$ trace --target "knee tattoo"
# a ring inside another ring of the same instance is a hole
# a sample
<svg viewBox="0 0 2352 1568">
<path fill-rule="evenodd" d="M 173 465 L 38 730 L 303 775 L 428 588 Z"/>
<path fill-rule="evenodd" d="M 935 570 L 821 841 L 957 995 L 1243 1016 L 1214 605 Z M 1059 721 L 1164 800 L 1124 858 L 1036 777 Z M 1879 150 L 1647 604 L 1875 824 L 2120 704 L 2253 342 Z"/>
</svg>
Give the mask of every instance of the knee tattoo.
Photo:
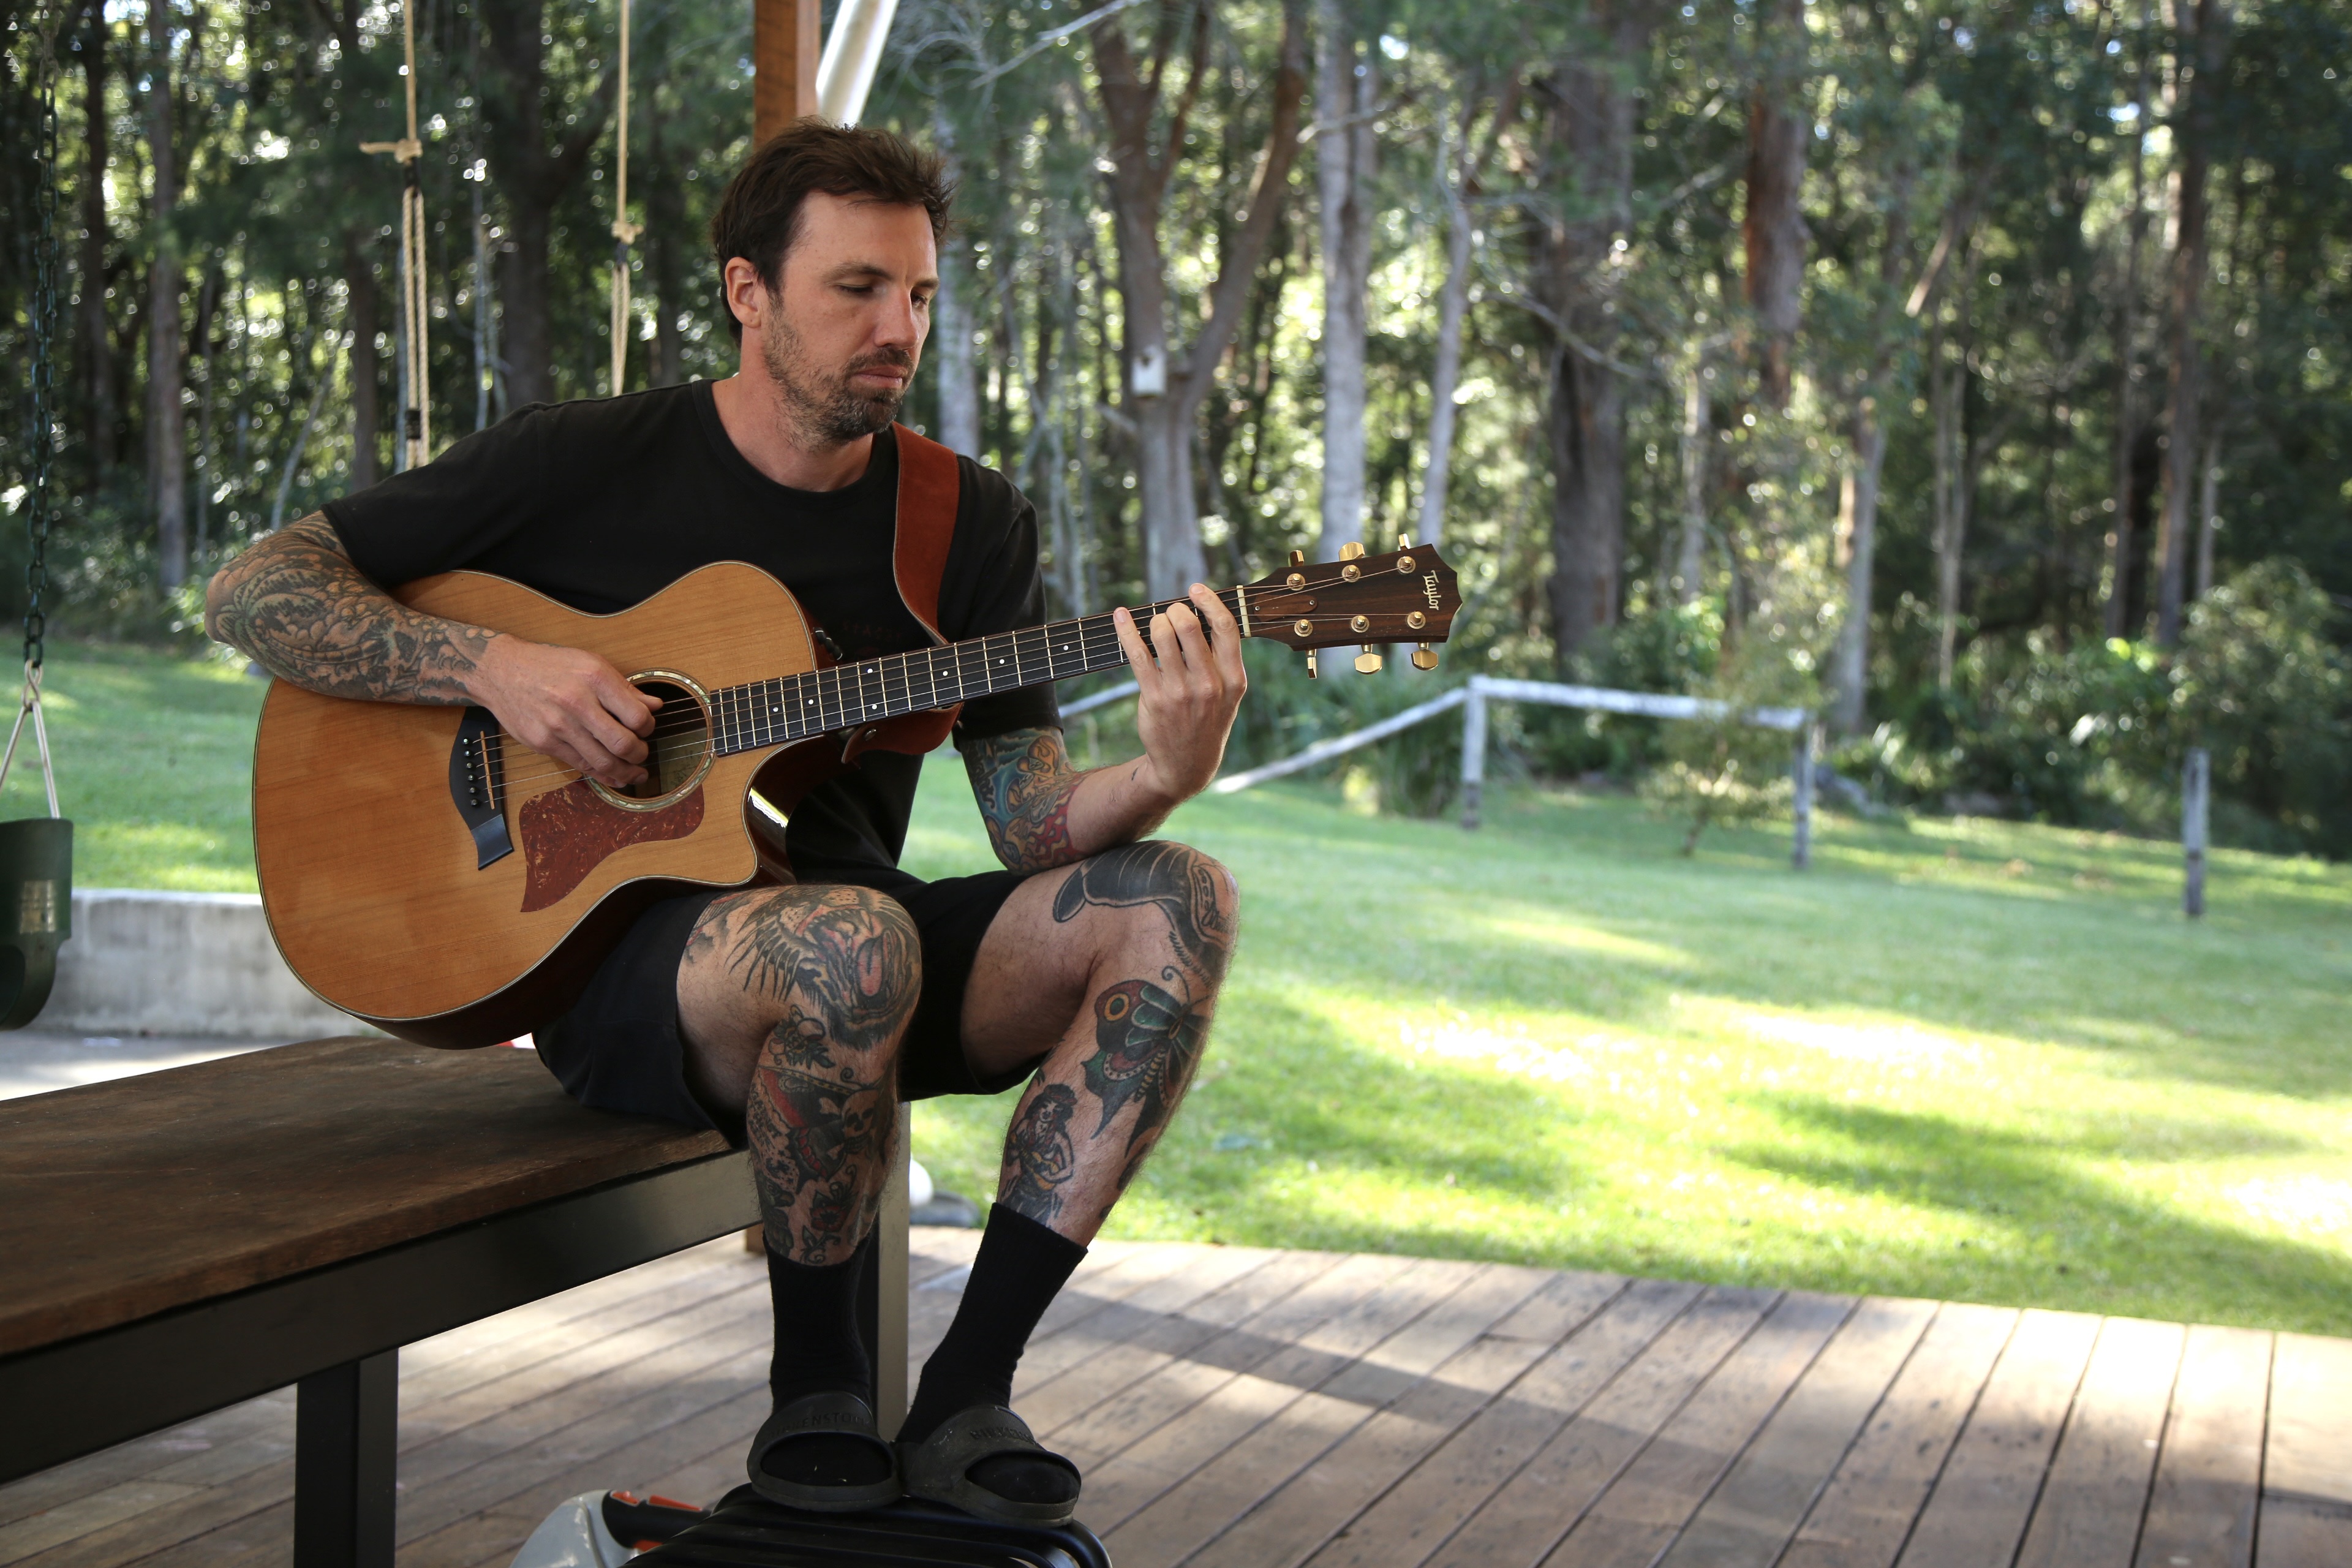
<svg viewBox="0 0 2352 1568">
<path fill-rule="evenodd" d="M 1129 845 L 1091 858 L 1076 867 L 1056 894 L 1053 912 L 1056 921 L 1070 922 L 1089 908 L 1147 910 L 1157 910 L 1166 920 L 1170 941 L 1180 966 L 1213 986 L 1226 970 L 1234 938 L 1238 893 L 1231 875 L 1213 858 L 1181 844 L 1155 840 Z"/>
<path fill-rule="evenodd" d="M 746 991 L 775 999 L 786 1008 L 778 1031 L 806 1045 L 825 1044 L 861 1053 L 892 1042 L 910 1016 L 920 992 L 920 940 L 910 919 L 895 901 L 868 889 L 827 888 L 810 899 L 767 899 L 744 922 L 727 955 L 728 967 Z"/>
</svg>

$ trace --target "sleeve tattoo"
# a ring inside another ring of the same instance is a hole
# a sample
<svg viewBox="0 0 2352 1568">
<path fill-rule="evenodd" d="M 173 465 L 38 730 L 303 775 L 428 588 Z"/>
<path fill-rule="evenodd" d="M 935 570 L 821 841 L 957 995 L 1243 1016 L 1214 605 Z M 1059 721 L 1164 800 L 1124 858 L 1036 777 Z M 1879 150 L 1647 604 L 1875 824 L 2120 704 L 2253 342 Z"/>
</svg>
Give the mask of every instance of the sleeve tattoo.
<svg viewBox="0 0 2352 1568">
<path fill-rule="evenodd" d="M 464 679 L 476 668 L 493 632 L 408 609 L 393 599 L 354 567 L 324 514 L 312 513 L 254 546 L 221 571 L 210 591 L 206 629 L 215 639 L 236 647 L 280 679 L 323 694 L 364 700 L 454 705 L 471 701 Z"/>
<path fill-rule="evenodd" d="M 1007 869 L 1031 873 L 1066 865 L 1081 858 L 1070 843 L 1067 817 L 1069 804 L 1083 775 L 1070 767 L 1059 728 L 1024 728 L 975 742 L 965 752 L 966 766 L 994 850 Z"/>
</svg>

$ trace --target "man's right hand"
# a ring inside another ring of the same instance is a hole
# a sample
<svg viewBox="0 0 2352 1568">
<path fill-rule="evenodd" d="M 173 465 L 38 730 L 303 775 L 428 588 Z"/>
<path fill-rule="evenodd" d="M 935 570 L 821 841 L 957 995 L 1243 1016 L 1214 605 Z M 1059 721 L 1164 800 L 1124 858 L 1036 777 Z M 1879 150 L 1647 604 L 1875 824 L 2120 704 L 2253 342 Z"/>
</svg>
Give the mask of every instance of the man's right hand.
<svg viewBox="0 0 2352 1568">
<path fill-rule="evenodd" d="M 623 788 L 646 778 L 647 742 L 661 701 L 635 689 L 607 661 L 585 650 L 532 642 L 503 633 L 490 638 L 465 682 L 477 700 L 497 716 L 506 732 L 530 747 L 614 788 Z"/>
</svg>

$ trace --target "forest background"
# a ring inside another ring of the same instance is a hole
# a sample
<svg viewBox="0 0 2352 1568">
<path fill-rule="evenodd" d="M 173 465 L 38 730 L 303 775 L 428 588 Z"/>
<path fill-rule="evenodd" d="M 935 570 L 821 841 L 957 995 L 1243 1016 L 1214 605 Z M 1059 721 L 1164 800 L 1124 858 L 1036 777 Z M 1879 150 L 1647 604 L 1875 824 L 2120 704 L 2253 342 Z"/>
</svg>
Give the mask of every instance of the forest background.
<svg viewBox="0 0 2352 1568">
<path fill-rule="evenodd" d="M 902 0 L 866 117 L 945 152 L 964 190 L 909 422 L 1006 471 L 1038 504 L 1056 615 L 1409 535 L 1443 543 L 1470 596 L 1444 666 L 1822 706 L 1839 767 L 1879 802 L 2158 831 L 2187 746 L 2213 749 L 2219 837 L 2250 847 L 2352 856 L 2352 13 L 2348 0 L 1590 0 L 1496 5 L 1456 0 Z M 401 12 L 359 0 L 103 0 L 0 9 L 9 44 L 0 97 L 0 351 L 11 363 L 0 497 L 21 525 L 36 445 L 51 451 L 58 629 L 195 644 L 202 580 L 247 542 L 403 461 L 398 167 L 359 145 L 403 134 Z M 609 395 L 618 5 L 425 0 L 416 27 L 432 450 L 536 400 Z M 632 39 L 625 389 L 729 374 L 733 362 L 703 226 L 751 140 L 750 7 L 740 0 L 636 0 Z M 1535 710 L 1502 737 L 1527 767 L 1773 797 L 1777 767 L 1710 731 Z M 1267 756 L 1432 694 L 1405 663 L 1309 687 L 1281 658 L 1260 663 L 1237 752 Z M 37 432 L 29 413 L 44 50 L 57 68 L 57 418 Z M 1391 806 L 1442 809 L 1453 742 L 1432 731 L 1385 748 L 1371 781 Z M 0 541 L 0 610 L 21 607 L 22 528 Z"/>
</svg>

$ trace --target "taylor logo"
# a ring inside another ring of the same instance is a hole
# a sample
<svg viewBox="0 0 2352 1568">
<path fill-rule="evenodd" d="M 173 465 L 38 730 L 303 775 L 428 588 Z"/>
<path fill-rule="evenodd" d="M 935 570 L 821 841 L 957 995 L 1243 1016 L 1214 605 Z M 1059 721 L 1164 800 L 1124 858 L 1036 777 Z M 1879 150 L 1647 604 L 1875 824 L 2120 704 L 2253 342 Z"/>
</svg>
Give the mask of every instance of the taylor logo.
<svg viewBox="0 0 2352 1568">
<path fill-rule="evenodd" d="M 1433 571 L 1424 574 L 1423 581 L 1423 587 L 1430 609 L 1433 611 L 1441 608 L 1441 597 L 1439 590 L 1439 577 Z"/>
</svg>

